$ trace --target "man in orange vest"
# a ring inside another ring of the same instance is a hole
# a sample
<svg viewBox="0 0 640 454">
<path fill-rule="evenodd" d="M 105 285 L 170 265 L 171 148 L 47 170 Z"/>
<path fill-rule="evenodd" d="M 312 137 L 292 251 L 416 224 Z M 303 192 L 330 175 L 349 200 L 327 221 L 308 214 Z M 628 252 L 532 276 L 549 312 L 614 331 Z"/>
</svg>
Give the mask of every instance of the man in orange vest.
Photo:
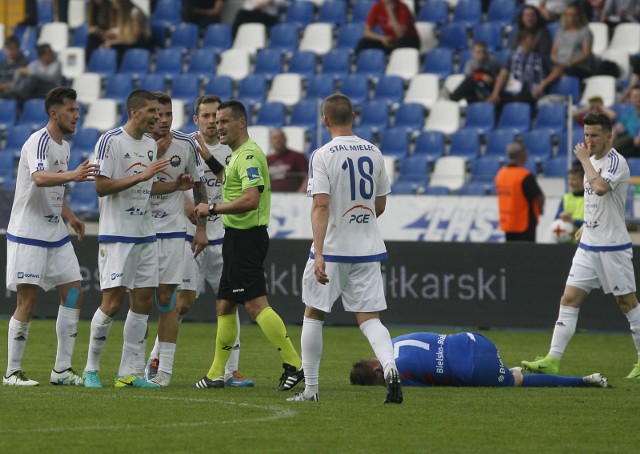
<svg viewBox="0 0 640 454">
<path fill-rule="evenodd" d="M 545 198 L 532 173 L 524 166 L 528 158 L 528 150 L 521 143 L 510 143 L 507 148 L 508 163 L 499 170 L 495 178 L 495 182 L 498 198 L 500 227 L 505 233 L 507 241 L 528 241 L 535 242 L 535 232 L 539 217 L 543 210 Z"/>
</svg>

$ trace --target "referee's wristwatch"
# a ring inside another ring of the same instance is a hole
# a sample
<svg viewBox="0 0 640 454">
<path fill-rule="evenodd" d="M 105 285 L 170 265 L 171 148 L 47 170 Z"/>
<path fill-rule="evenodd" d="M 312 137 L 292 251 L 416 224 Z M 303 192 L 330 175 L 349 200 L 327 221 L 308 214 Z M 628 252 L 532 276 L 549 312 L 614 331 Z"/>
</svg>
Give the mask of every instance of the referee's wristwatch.
<svg viewBox="0 0 640 454">
<path fill-rule="evenodd" d="M 215 215 L 215 209 L 217 204 L 216 203 L 212 203 L 208 205 L 209 214 L 211 215 Z"/>
</svg>

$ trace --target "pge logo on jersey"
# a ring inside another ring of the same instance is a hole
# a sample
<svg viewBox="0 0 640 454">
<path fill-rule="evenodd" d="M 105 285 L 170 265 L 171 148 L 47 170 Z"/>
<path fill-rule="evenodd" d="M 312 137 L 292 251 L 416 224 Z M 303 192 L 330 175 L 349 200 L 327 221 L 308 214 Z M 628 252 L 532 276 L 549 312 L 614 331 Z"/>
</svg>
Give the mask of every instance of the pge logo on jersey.
<svg viewBox="0 0 640 454">
<path fill-rule="evenodd" d="M 343 214 L 343 217 L 348 216 L 349 218 L 349 224 L 353 223 L 360 224 L 368 224 L 375 215 L 372 210 L 368 207 L 364 205 L 357 205 L 352 207 Z"/>
</svg>

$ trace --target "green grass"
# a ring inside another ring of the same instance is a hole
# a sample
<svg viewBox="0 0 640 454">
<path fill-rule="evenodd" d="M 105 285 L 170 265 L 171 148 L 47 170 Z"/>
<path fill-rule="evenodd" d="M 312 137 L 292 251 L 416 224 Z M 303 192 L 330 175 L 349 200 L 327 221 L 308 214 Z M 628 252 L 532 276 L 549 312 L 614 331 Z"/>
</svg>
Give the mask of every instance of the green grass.
<svg viewBox="0 0 640 454">
<path fill-rule="evenodd" d="M 384 388 L 355 387 L 348 384 L 348 371 L 354 360 L 372 356 L 368 343 L 357 328 L 326 327 L 324 353 L 321 369 L 321 403 L 293 403 L 284 401 L 291 394 L 274 391 L 281 372 L 279 356 L 272 350 L 256 325 L 242 325 L 241 371 L 257 383 L 250 389 L 194 390 L 190 386 L 208 370 L 213 352 L 215 325 L 183 323 L 171 387 L 162 389 L 115 389 L 109 386 L 99 390 L 51 386 L 47 382 L 55 354 L 55 321 L 33 321 L 23 366 L 28 375 L 43 384 L 35 389 L 0 387 L 0 452 L 233 452 L 457 452 L 495 452 L 502 449 L 526 452 L 635 452 L 638 438 L 635 423 L 640 402 L 640 382 L 624 380 L 636 357 L 629 334 L 578 333 L 571 342 L 560 371 L 565 375 L 582 375 L 598 371 L 607 375 L 614 389 L 578 388 L 534 388 L 502 389 L 476 388 L 405 388 L 405 402 L 401 405 L 383 405 Z M 547 351 L 551 333 L 543 332 L 497 330 L 485 333 L 498 345 L 505 363 L 511 366 Z M 102 378 L 105 383 L 115 374 L 120 358 L 122 323 L 115 323 L 102 358 Z M 82 321 L 74 358 L 75 369 L 81 371 L 85 363 L 89 324 Z M 5 368 L 7 320 L 0 320 L 0 365 Z M 299 347 L 300 327 L 289 327 L 294 344 Z M 391 328 L 392 336 L 418 330 L 414 327 Z M 150 332 L 155 334 L 155 324 L 151 324 Z"/>
</svg>

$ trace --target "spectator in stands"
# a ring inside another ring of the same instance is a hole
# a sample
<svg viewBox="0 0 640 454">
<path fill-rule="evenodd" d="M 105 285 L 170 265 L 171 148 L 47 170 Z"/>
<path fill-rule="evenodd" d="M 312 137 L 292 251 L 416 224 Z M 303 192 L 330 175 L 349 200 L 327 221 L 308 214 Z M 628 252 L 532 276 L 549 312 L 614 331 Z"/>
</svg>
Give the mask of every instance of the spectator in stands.
<svg viewBox="0 0 640 454">
<path fill-rule="evenodd" d="M 467 61 L 464 68 L 465 79 L 462 82 L 451 95 L 450 98 L 455 101 L 465 99 L 470 103 L 484 101 L 491 95 L 496 78 L 502 69 L 502 65 L 496 57 L 490 54 L 484 42 L 479 41 L 473 44 L 472 53 L 472 58 Z"/>
<path fill-rule="evenodd" d="M 373 5 L 365 23 L 364 37 L 359 42 L 356 49 L 356 53 L 363 49 L 374 48 L 383 49 L 386 53 L 390 53 L 394 49 L 404 47 L 420 48 L 420 40 L 415 25 L 414 19 L 408 7 L 401 0 L 378 0 Z M 379 26 L 383 34 L 377 33 L 373 30 Z"/>
<path fill-rule="evenodd" d="M 640 84 L 640 55 L 636 55 L 631 57 L 631 63 L 632 73 L 630 78 L 628 87 L 624 91 L 624 95 L 625 99 L 629 99 L 632 88 Z"/>
<path fill-rule="evenodd" d="M 287 140 L 284 132 L 280 129 L 274 129 L 270 135 L 270 143 L 274 153 L 267 156 L 267 160 L 271 182 L 271 192 L 301 192 L 306 193 L 307 187 L 308 161 L 302 153 L 287 148 Z"/>
<path fill-rule="evenodd" d="M 499 221 L 500 229 L 505 232 L 506 241 L 524 241 L 535 242 L 536 227 L 543 210 L 545 198 L 532 173 L 524 167 L 528 157 L 528 151 L 523 144 L 515 142 L 508 145 L 507 150 L 508 164 L 502 167 L 498 172 L 495 179 L 499 209 Z"/>
<path fill-rule="evenodd" d="M 36 49 L 38 59 L 33 61 L 26 66 L 18 69 L 14 74 L 14 82 L 9 94 L 19 100 L 23 100 L 31 98 L 44 98 L 49 91 L 62 84 L 61 65 L 57 59 L 56 55 L 49 44 L 39 44 Z"/>
<path fill-rule="evenodd" d="M 233 36 L 235 36 L 240 25 L 247 23 L 262 23 L 269 29 L 278 22 L 278 18 L 279 8 L 286 4 L 286 0 L 244 0 L 241 9 L 238 11 L 233 24 Z"/>
<path fill-rule="evenodd" d="M 87 11 L 88 35 L 85 50 L 85 55 L 87 64 L 94 50 L 98 48 L 111 37 L 110 29 L 112 28 L 113 12 L 110 0 L 90 0 L 88 4 Z"/>
<path fill-rule="evenodd" d="M 536 97 L 541 95 L 547 87 L 560 77 L 564 75 L 573 76 L 583 79 L 591 76 L 593 72 L 593 57 L 592 53 L 593 35 L 588 26 L 587 20 L 583 11 L 579 6 L 572 4 L 567 7 L 563 14 L 560 28 L 555 37 L 551 52 L 551 60 L 554 65 L 550 72 L 536 89 Z"/>
<path fill-rule="evenodd" d="M 573 0 L 540 0 L 540 11 L 544 19 L 548 22 L 555 22 L 559 20 L 567 7 L 575 1 Z"/>
<path fill-rule="evenodd" d="M 124 54 L 128 49 L 135 48 L 151 48 L 152 43 L 150 26 L 148 18 L 143 11 L 130 0 L 111 0 L 111 4 L 113 9 L 112 15 L 111 28 L 108 33 L 107 39 L 102 43 L 101 47 L 114 48 L 118 54 L 118 64 L 120 63 Z"/>
<path fill-rule="evenodd" d="M 493 87 L 493 91 L 486 101 L 501 104 L 508 102 L 527 102 L 534 105 L 539 95 L 537 88 L 549 72 L 549 62 L 541 53 L 534 50 L 536 35 L 534 31 L 529 29 L 523 29 L 518 32 L 517 36 L 518 46 L 509 56 L 506 67 L 502 68 Z"/>
<path fill-rule="evenodd" d="M 529 29 L 535 32 L 535 39 L 534 50 L 541 53 L 543 55 L 550 55 L 552 43 L 553 40 L 550 32 L 546 25 L 546 22 L 539 9 L 532 5 L 526 5 L 523 8 L 517 19 L 517 30 Z M 514 39 L 511 44 L 511 49 L 516 49 L 518 45 L 517 39 Z"/>
<path fill-rule="evenodd" d="M 612 123 L 616 120 L 617 115 L 615 111 L 606 107 L 603 100 L 601 96 L 596 95 L 589 98 L 587 105 L 583 107 L 573 110 L 573 118 L 580 126 L 584 126 L 583 120 L 585 116 L 591 113 L 601 113 L 605 114 L 609 118 Z"/>
<path fill-rule="evenodd" d="M 225 0 L 183 0 L 183 17 L 186 22 L 196 23 L 202 32 L 211 24 L 219 23 L 225 6 Z"/>
<path fill-rule="evenodd" d="M 573 223 L 576 232 L 581 227 L 584 222 L 584 168 L 580 165 L 576 165 L 568 171 L 567 183 L 569 188 L 569 192 L 565 193 L 559 205 L 556 219 L 561 219 L 566 222 Z M 577 239 L 573 238 L 572 243 L 577 244 Z"/>
<path fill-rule="evenodd" d="M 640 22 L 640 2 L 637 0 L 606 0 L 599 16 L 600 21 L 606 23 L 609 27 L 609 37 L 612 37 L 616 27 L 619 23 L 630 22 Z"/>
<path fill-rule="evenodd" d="M 613 129 L 613 145 L 616 150 L 626 158 L 631 157 L 640 157 L 640 85 L 635 85 L 630 91 L 630 104 L 634 107 L 621 115 L 619 120 Z"/>
<path fill-rule="evenodd" d="M 26 60 L 20 50 L 20 46 L 19 42 L 15 36 L 10 36 L 5 41 L 4 45 L 5 61 L 0 63 L 0 97 L 9 97 L 14 81 L 14 75 L 19 69 L 27 64 Z"/>
</svg>

